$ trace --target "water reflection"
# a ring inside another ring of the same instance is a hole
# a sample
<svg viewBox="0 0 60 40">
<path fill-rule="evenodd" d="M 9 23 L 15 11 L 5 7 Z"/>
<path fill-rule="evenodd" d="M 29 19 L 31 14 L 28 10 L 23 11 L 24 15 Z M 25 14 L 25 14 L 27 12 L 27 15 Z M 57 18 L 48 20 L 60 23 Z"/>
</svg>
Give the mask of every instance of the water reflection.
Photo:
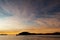
<svg viewBox="0 0 60 40">
<path fill-rule="evenodd" d="M 0 36 L 0 40 L 60 40 L 60 38 L 56 37 L 53 36 L 53 37 L 41 36 Z"/>
</svg>

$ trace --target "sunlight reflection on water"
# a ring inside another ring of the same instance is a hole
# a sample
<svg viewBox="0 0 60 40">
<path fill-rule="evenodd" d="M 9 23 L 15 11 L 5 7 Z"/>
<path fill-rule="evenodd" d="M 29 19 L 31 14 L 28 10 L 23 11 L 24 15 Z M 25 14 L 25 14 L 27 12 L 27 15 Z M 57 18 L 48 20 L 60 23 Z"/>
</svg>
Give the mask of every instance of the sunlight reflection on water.
<svg viewBox="0 0 60 40">
<path fill-rule="evenodd" d="M 29 35 L 31 36 L 0 36 L 0 40 L 60 40 L 60 36 L 41 36 L 37 35 L 39 36 L 32 35 L 34 36 Z"/>
</svg>

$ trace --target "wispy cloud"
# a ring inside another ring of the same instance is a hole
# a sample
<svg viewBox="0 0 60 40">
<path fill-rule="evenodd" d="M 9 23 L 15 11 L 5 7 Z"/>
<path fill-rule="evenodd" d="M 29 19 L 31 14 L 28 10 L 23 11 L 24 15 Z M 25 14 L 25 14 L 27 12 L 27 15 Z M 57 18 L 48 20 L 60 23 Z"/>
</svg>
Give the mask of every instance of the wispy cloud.
<svg viewBox="0 0 60 40">
<path fill-rule="evenodd" d="M 50 29 L 53 29 L 54 28 L 54 31 L 56 28 L 60 28 L 60 6 L 59 5 L 60 5 L 60 1 L 59 0 L 4 0 L 2 1 L 2 0 L 0 0 L 0 17 L 5 17 L 5 16 L 9 18 L 4 18 L 4 20 L 2 19 L 0 21 L 2 21 L 2 24 L 0 23 L 2 27 L 1 28 L 3 28 L 4 26 L 7 26 L 7 27 L 4 27 L 8 29 L 13 29 L 13 30 L 16 30 L 17 29 L 17 30 L 20 30 L 20 29 L 29 29 L 29 28 L 32 29 L 33 28 L 34 29 L 34 28 L 38 30 L 38 29 L 42 29 L 43 30 L 44 28 L 50 28 Z M 5 21 L 3 22 L 3 21 Z M 3 26 L 3 25 L 5 25 Z M 9 16 L 9 17 L 8 17 Z M 14 29 L 13 29 L 14 28 Z M 5 30 L 6 30 L 6 29 Z"/>
</svg>

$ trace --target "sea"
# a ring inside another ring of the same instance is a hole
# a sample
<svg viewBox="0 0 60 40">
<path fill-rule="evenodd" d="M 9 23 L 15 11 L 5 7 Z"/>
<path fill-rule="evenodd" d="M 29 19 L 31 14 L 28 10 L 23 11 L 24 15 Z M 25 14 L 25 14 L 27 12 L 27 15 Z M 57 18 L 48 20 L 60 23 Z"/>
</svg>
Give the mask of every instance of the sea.
<svg viewBox="0 0 60 40">
<path fill-rule="evenodd" d="M 60 35 L 21 35 L 19 36 L 0 36 L 0 40 L 60 40 Z"/>
</svg>

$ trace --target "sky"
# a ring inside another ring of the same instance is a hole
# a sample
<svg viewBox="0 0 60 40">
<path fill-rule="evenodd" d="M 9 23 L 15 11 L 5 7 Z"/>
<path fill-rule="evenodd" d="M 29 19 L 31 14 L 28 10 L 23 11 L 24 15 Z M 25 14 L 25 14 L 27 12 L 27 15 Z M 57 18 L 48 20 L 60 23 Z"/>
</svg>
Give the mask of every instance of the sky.
<svg viewBox="0 0 60 40">
<path fill-rule="evenodd" d="M 28 32 L 41 33 L 47 33 L 56 32 L 60 32 L 60 0 L 0 0 L 0 33 L 14 34 L 16 34 L 20 32 L 27 31 Z"/>
</svg>

